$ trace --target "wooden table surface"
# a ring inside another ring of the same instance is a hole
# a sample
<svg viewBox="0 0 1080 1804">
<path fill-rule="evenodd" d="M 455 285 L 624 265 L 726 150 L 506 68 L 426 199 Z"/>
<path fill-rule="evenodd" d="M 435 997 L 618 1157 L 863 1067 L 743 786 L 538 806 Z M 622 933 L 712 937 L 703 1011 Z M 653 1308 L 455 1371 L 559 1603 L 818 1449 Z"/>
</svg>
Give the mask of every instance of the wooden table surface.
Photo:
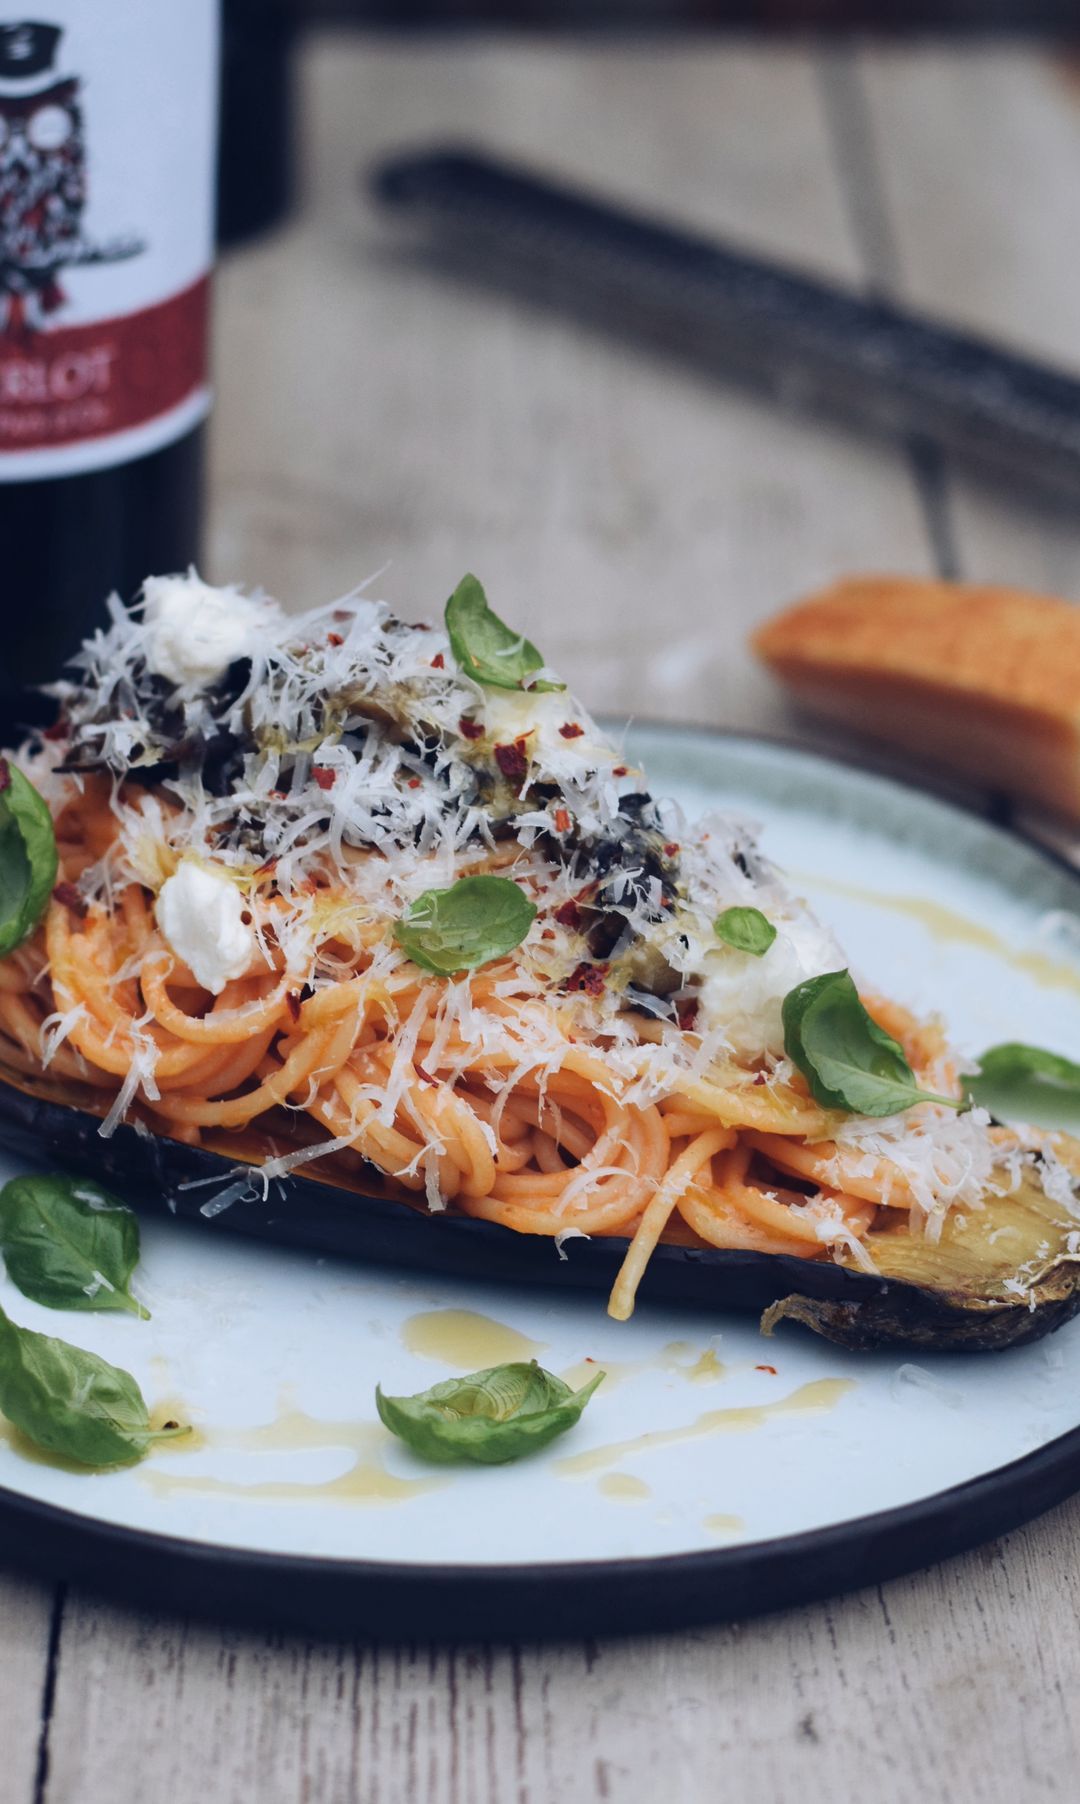
<svg viewBox="0 0 1080 1804">
<path fill-rule="evenodd" d="M 1080 588 L 1080 514 L 1074 505 L 1038 503 L 887 443 L 867 442 L 746 396 L 686 367 L 425 267 L 361 201 L 356 171 L 377 152 L 437 136 L 474 136 L 859 286 L 897 295 L 1075 366 L 1080 358 L 1080 69 L 1065 58 L 1016 47 L 788 48 L 716 41 L 414 40 L 321 35 L 303 52 L 301 206 L 287 230 L 225 263 L 219 286 L 210 573 L 257 581 L 296 606 L 328 598 L 391 560 L 381 588 L 407 612 L 433 613 L 467 567 L 597 708 L 800 733 L 742 647 L 747 627 L 787 598 L 842 571 L 872 567 L 1006 579 L 1074 595 Z M 1076 1797 L 1080 1678 L 1080 1501 L 971 1556 L 824 1606 L 682 1635 L 552 1646 L 502 1645 L 448 1648 L 280 1639 L 114 1607 L 83 1591 L 0 1571 L 0 1797 L 4 1804 L 217 1804 L 363 1800 L 381 1804 L 536 1804 L 844 1800 L 921 1804 Z"/>
</svg>

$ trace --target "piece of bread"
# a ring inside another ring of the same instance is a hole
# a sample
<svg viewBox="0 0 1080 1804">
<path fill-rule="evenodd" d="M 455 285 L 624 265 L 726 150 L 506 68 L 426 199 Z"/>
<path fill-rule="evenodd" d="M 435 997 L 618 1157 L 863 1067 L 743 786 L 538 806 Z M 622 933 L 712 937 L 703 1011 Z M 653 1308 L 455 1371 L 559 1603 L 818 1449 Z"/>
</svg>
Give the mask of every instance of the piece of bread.
<svg viewBox="0 0 1080 1804">
<path fill-rule="evenodd" d="M 810 707 L 859 731 L 972 776 L 983 785 L 1034 801 L 1080 822 L 1080 606 L 1007 588 L 885 576 L 856 576 L 844 580 L 786 610 L 756 631 L 752 645 L 776 676 Z"/>
</svg>

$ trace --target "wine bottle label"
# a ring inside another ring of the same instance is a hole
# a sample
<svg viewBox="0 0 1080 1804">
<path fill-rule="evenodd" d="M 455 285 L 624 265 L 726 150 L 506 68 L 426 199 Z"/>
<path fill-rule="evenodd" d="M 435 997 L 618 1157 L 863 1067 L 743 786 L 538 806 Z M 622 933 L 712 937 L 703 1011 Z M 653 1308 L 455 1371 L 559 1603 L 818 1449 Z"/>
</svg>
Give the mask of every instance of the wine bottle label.
<svg viewBox="0 0 1080 1804">
<path fill-rule="evenodd" d="M 119 464 L 163 447 L 189 431 L 208 410 L 207 349 L 218 78 L 218 0 L 43 0 L 32 21 L 0 17 L 0 482 L 72 474 Z"/>
</svg>

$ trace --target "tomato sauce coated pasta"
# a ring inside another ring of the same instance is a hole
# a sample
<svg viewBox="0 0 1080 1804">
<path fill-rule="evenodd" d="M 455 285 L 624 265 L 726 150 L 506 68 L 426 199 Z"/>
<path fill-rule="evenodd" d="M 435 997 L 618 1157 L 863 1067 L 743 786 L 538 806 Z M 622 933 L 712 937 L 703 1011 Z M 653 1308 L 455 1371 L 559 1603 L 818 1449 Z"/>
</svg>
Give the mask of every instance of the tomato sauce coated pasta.
<svg viewBox="0 0 1080 1804">
<path fill-rule="evenodd" d="M 245 601 L 244 633 L 223 671 L 193 680 L 154 661 L 164 591 L 158 586 L 141 615 L 120 612 L 60 693 L 60 727 L 22 759 L 51 807 L 61 869 L 39 929 L 0 965 L 0 1057 L 10 1071 L 75 1086 L 108 1128 L 130 1115 L 159 1135 L 196 1145 L 227 1132 L 252 1135 L 279 1165 L 297 1151 L 359 1185 L 371 1173 L 420 1204 L 552 1239 L 571 1231 L 626 1243 L 610 1311 L 626 1318 L 653 1250 L 663 1241 L 872 1265 L 868 1246 L 895 1221 L 936 1231 L 950 1207 L 973 1205 L 1018 1144 L 946 1106 L 958 1092 L 957 1068 L 939 1029 L 872 995 L 864 1003 L 930 1096 L 904 1122 L 858 1123 L 817 1101 L 788 1052 L 781 1004 L 792 986 L 837 969 L 840 949 L 766 862 L 742 824 L 716 816 L 695 830 L 661 802 L 561 686 L 527 688 L 540 654 L 495 621 L 473 663 L 462 621 L 448 636 L 403 625 L 378 604 L 355 601 L 293 620 L 262 600 Z M 489 924 L 466 918 L 458 968 L 447 948 L 448 894 L 479 877 L 504 884 Z M 713 923 L 726 908 L 767 919 L 758 953 L 724 943 Z M 518 688 L 504 682 L 496 655 L 524 668 Z"/>
<path fill-rule="evenodd" d="M 91 902 L 83 916 L 54 898 L 39 936 L 0 966 L 0 1025 L 5 1063 L 29 1073 L 42 1070 L 50 1017 L 71 1023 L 49 1061 L 57 1076 L 98 1091 L 103 1112 L 125 1076 L 152 1049 L 152 1084 L 139 1099 L 138 1112 L 157 1133 L 195 1143 L 204 1129 L 264 1127 L 277 1147 L 291 1117 L 301 1115 L 408 1192 L 434 1187 L 439 1203 L 525 1233 L 555 1236 L 569 1229 L 630 1241 L 611 1309 L 626 1315 L 651 1250 L 678 1218 L 700 1243 L 822 1258 L 830 1248 L 818 1225 L 840 1218 L 853 1233 L 864 1231 L 884 1197 L 881 1181 L 830 1186 L 825 1173 L 837 1149 L 827 1140 L 808 1146 L 807 1135 L 825 1133 L 829 1121 L 796 1080 L 784 1085 L 700 1080 L 648 1104 L 625 1100 L 602 1052 L 580 1042 L 580 1023 L 561 1021 L 558 1005 L 528 1002 L 530 1016 L 543 1008 L 543 1039 L 561 1046 L 555 1058 L 515 1078 L 508 1050 L 479 1051 L 457 1035 L 436 1037 L 442 987 L 403 963 L 391 977 L 380 976 L 369 947 L 327 946 L 342 975 L 303 998 L 272 942 L 255 952 L 250 969 L 213 997 L 173 955 L 154 923 L 151 896 L 130 884 L 107 907 Z M 65 881 L 78 880 L 88 855 L 100 857 L 114 819 L 107 803 L 82 798 L 57 820 Z M 501 993 L 513 968 L 501 960 L 469 979 L 470 1007 L 501 1022 L 514 1009 Z M 386 1102 L 406 1023 L 412 1042 L 392 1109 Z M 784 1178 L 811 1179 L 812 1192 L 785 1186 Z"/>
</svg>

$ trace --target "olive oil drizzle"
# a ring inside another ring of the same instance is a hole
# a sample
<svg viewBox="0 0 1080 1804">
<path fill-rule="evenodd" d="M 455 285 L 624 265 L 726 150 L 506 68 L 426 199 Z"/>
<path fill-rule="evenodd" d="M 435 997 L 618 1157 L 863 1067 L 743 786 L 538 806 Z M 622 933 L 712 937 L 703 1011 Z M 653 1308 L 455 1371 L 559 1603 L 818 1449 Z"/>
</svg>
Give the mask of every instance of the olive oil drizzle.
<svg viewBox="0 0 1080 1804">
<path fill-rule="evenodd" d="M 547 1344 L 529 1338 L 515 1329 L 488 1316 L 470 1310 L 440 1309 L 415 1313 L 402 1325 L 401 1338 L 407 1350 L 422 1357 L 440 1361 L 458 1371 L 469 1372 L 501 1364 L 536 1359 Z"/>
<path fill-rule="evenodd" d="M 1042 987 L 1071 990 L 1080 996 L 1080 971 L 1071 965 L 1044 952 L 1018 950 L 997 932 L 943 905 L 923 897 L 887 893 L 814 873 L 789 872 L 789 876 L 807 886 L 915 919 L 938 941 L 967 944 L 989 953 L 1027 975 Z"/>
<path fill-rule="evenodd" d="M 789 1414 L 824 1412 L 833 1408 L 854 1386 L 855 1380 L 833 1378 L 813 1381 L 801 1386 L 784 1398 L 765 1404 L 739 1406 L 705 1412 L 690 1423 L 668 1429 L 653 1430 L 627 1440 L 611 1443 L 560 1459 L 553 1468 L 560 1477 L 579 1478 L 616 1466 L 624 1459 L 653 1451 L 657 1448 L 719 1433 L 745 1432 L 762 1427 L 772 1418 Z"/>
<path fill-rule="evenodd" d="M 445 1485 L 445 1477 L 402 1478 L 387 1469 L 382 1458 L 391 1443 L 382 1426 L 374 1420 L 324 1421 L 286 1402 L 272 1421 L 247 1428 L 207 1428 L 202 1431 L 202 1445 L 216 1450 L 257 1454 L 299 1451 L 345 1449 L 354 1455 L 352 1464 L 330 1479 L 315 1481 L 281 1479 L 225 1480 L 212 1475 L 166 1472 L 150 1467 L 140 1469 L 139 1478 L 159 1495 L 186 1493 L 229 1496 L 239 1500 L 289 1502 L 397 1503 Z"/>
</svg>

